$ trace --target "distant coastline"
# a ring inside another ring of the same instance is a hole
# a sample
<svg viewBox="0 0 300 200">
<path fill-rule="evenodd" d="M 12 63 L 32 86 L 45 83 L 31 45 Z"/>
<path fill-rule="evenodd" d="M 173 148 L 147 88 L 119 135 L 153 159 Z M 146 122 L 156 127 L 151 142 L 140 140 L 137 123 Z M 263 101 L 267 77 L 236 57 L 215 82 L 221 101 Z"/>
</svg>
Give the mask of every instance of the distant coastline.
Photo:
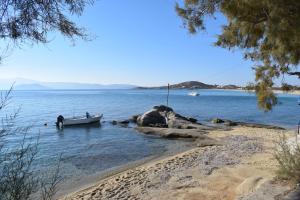
<svg viewBox="0 0 300 200">
<path fill-rule="evenodd" d="M 147 90 L 151 89 L 162 90 L 166 90 L 168 87 L 167 85 L 161 86 L 141 86 L 129 84 L 109 84 L 105 85 L 105 84 L 92 83 L 60 82 L 42 82 L 33 80 L 18 78 L 14 80 L 0 80 L 0 84 L 1 86 L 0 90 L 9 90 L 13 84 L 13 90 L 27 91 L 52 90 L 91 90 L 114 89 L 128 89 Z M 173 90 L 177 90 L 184 89 L 188 90 L 207 89 L 225 90 L 232 91 L 237 91 L 254 92 L 254 90 L 249 90 L 248 87 L 231 84 L 223 85 L 213 84 L 208 84 L 198 81 L 188 81 L 169 85 L 169 88 Z M 287 92 L 282 91 L 279 87 L 274 87 L 273 90 L 276 94 L 280 94 L 284 93 L 296 95 L 300 95 L 300 86 L 291 86 L 293 89 Z"/>
<path fill-rule="evenodd" d="M 235 91 L 254 92 L 256 92 L 254 90 L 250 90 L 245 88 L 246 87 L 231 84 L 227 85 L 213 85 L 207 84 L 197 81 L 186 81 L 188 82 L 183 82 L 181 83 L 169 85 L 170 90 L 171 89 L 179 89 L 177 90 L 184 89 L 192 90 L 201 89 L 213 89 L 220 90 Z M 287 94 L 300 95 L 300 88 L 296 87 L 298 86 L 293 86 L 295 89 L 292 90 L 287 92 L 280 90 L 280 88 L 276 87 L 273 88 L 274 93 L 278 94 L 282 94 L 286 93 Z M 134 89 L 167 89 L 168 87 L 169 86 L 159 86 L 155 87 L 137 87 Z"/>
</svg>

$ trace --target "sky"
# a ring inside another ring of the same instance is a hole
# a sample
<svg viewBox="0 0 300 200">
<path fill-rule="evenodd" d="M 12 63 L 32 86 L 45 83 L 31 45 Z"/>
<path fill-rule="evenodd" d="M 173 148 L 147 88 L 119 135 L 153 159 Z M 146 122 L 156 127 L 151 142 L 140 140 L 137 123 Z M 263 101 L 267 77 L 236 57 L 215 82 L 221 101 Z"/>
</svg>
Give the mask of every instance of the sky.
<svg viewBox="0 0 300 200">
<path fill-rule="evenodd" d="M 97 0 L 94 5 L 87 8 L 82 16 L 73 18 L 75 22 L 86 28 L 93 40 L 88 41 L 77 40 L 75 45 L 69 40 L 63 37 L 56 32 L 48 36 L 51 42 L 47 44 L 29 45 L 24 45 L 19 49 L 14 49 L 2 62 L 0 66 L 0 79 L 8 79 L 19 77 L 40 81 L 53 82 L 75 82 L 109 84 L 131 84 L 143 86 L 156 86 L 194 80 L 210 84 L 231 84 L 244 85 L 254 80 L 254 74 L 251 68 L 254 63 L 244 60 L 241 51 L 231 51 L 213 46 L 217 34 L 221 32 L 221 25 L 227 21 L 223 16 L 218 15 L 216 20 L 210 19 L 206 22 L 207 30 L 196 35 L 192 35 L 183 27 L 181 19 L 177 16 L 174 9 L 176 0 Z"/>
</svg>

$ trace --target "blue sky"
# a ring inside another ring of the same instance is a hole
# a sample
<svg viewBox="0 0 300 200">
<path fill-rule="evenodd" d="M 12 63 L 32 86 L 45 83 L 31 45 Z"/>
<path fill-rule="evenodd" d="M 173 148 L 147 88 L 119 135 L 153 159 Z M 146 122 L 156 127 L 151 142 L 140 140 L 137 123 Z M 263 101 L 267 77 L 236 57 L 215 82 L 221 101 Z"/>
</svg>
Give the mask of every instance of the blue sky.
<svg viewBox="0 0 300 200">
<path fill-rule="evenodd" d="M 190 35 L 182 26 L 181 20 L 174 12 L 175 0 L 99 0 L 92 6 L 87 8 L 83 16 L 73 19 L 78 23 L 86 28 L 91 35 L 96 36 L 92 41 L 86 42 L 78 40 L 75 45 L 55 32 L 49 36 L 51 43 L 44 45 L 24 46 L 20 49 L 16 49 L 5 59 L 0 67 L 0 79 L 7 78 L 20 77 L 42 81 L 81 82 L 109 84 L 114 83 L 125 83 L 148 86 L 153 85 L 164 85 L 168 83 L 174 83 L 191 80 L 196 80 L 212 84 L 236 84 L 243 85 L 253 80 L 252 63 L 243 59 L 242 54 L 238 51 L 233 52 L 213 46 L 212 43 L 216 40 L 215 35 L 221 31 L 220 25 L 226 21 L 222 16 L 218 16 L 218 20 L 208 20 L 207 25 L 207 32 L 196 35 Z"/>
</svg>

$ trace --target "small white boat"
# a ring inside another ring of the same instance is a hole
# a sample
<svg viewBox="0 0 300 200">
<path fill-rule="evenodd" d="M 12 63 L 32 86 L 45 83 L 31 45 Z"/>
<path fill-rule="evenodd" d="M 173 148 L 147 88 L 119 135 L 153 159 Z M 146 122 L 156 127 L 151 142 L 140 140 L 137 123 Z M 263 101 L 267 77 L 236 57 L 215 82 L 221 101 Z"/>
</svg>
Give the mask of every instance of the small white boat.
<svg viewBox="0 0 300 200">
<path fill-rule="evenodd" d="M 70 118 L 64 118 L 62 115 L 58 116 L 57 120 L 56 125 L 61 128 L 63 126 L 83 125 L 95 123 L 100 123 L 102 117 L 103 117 L 102 113 L 101 115 L 95 115 L 81 116 L 77 116 Z"/>
<path fill-rule="evenodd" d="M 198 92 L 194 91 L 190 92 L 187 94 L 190 96 L 199 96 L 200 94 Z"/>
</svg>

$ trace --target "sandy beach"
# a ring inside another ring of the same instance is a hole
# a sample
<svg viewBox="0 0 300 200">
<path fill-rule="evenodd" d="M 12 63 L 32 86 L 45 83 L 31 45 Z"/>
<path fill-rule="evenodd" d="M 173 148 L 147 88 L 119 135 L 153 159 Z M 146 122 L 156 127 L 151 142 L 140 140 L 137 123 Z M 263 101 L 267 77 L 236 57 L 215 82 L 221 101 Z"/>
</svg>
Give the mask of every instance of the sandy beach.
<svg viewBox="0 0 300 200">
<path fill-rule="evenodd" d="M 281 184 L 275 181 L 275 174 L 277 163 L 273 156 L 274 141 L 278 140 L 279 135 L 284 133 L 289 137 L 294 136 L 295 132 L 291 130 L 280 130 L 260 128 L 243 127 L 239 126 L 229 130 L 212 130 L 205 135 L 215 141 L 215 143 L 208 143 L 204 140 L 199 139 L 194 142 L 197 146 L 187 151 L 179 153 L 175 155 L 152 161 L 134 167 L 118 173 L 104 179 L 91 186 L 60 198 L 65 200 L 94 199 L 204 199 L 223 199 L 227 200 L 237 199 L 241 200 L 252 199 L 273 199 L 283 195 L 289 191 L 290 187 L 285 184 Z"/>
</svg>

